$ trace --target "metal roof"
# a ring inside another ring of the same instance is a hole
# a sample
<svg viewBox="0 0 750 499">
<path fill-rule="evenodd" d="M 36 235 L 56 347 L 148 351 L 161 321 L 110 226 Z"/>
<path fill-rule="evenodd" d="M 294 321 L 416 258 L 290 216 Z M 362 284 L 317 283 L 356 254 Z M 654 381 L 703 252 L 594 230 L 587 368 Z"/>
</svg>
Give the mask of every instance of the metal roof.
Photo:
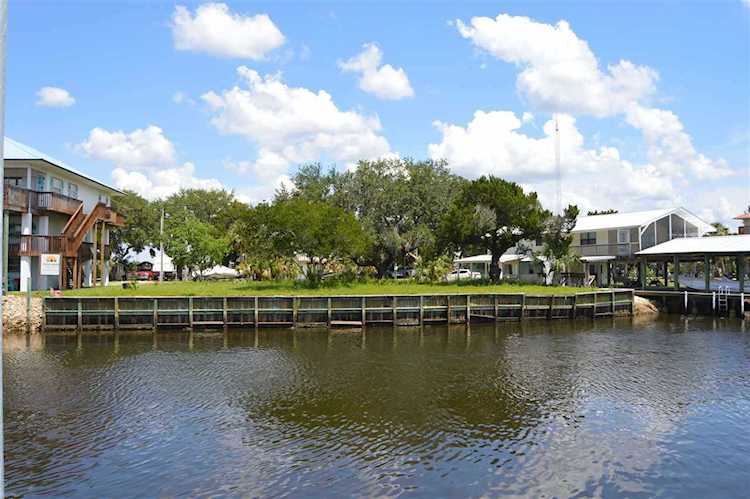
<svg viewBox="0 0 750 499">
<path fill-rule="evenodd" d="M 578 218 L 573 232 L 585 232 L 620 228 L 641 227 L 670 214 L 674 213 L 686 219 L 691 223 L 695 225 L 703 232 L 710 232 L 714 230 L 712 226 L 682 207 L 671 208 L 624 213 L 618 213 L 602 215 L 583 216 Z"/>
<path fill-rule="evenodd" d="M 100 181 L 86 174 L 67 165 L 67 164 L 31 147 L 14 140 L 6 136 L 4 139 L 4 148 L 3 155 L 5 160 L 43 161 L 47 163 L 67 171 L 84 179 L 94 183 L 116 194 L 124 194 L 123 192 Z"/>
<path fill-rule="evenodd" d="M 750 253 L 750 235 L 730 235 L 726 236 L 677 238 L 649 248 L 635 254 L 644 256 L 651 255 L 692 254 L 717 254 Z"/>
</svg>

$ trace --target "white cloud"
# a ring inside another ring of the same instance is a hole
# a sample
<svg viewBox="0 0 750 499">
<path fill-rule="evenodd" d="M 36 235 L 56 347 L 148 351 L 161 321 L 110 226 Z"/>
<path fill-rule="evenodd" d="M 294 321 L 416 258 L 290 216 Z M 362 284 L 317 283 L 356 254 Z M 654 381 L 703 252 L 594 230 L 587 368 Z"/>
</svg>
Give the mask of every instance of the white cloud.
<svg viewBox="0 0 750 499">
<path fill-rule="evenodd" d="M 131 190 L 148 199 L 158 199 L 167 197 L 183 189 L 222 189 L 222 183 L 215 179 L 203 179 L 195 177 L 195 167 L 192 163 L 188 162 L 180 166 L 169 168 L 140 171 L 117 167 L 112 172 L 112 177 L 117 188 Z"/>
<path fill-rule="evenodd" d="M 110 131 L 100 128 L 92 129 L 87 139 L 76 147 L 90 158 L 107 161 L 116 165 L 111 174 L 116 188 L 134 191 L 148 199 L 156 199 L 166 197 L 182 189 L 194 188 L 205 189 L 221 189 L 222 185 L 219 180 L 212 178 L 200 178 L 195 176 L 195 164 L 188 162 L 177 165 L 175 147 L 159 127 L 151 125 L 143 129 L 137 129 L 129 133 L 121 131 Z"/>
<path fill-rule="evenodd" d="M 185 6 L 176 6 L 171 25 L 175 49 L 207 53 L 215 56 L 233 58 L 245 58 L 255 60 L 263 60 L 268 53 L 281 46 L 285 41 L 284 36 L 267 14 L 247 16 L 231 12 L 225 3 L 207 3 L 197 7 L 194 17 Z"/>
<path fill-rule="evenodd" d="M 539 23 L 527 17 L 500 14 L 494 19 L 486 17 L 473 17 L 468 25 L 456 19 L 456 26 L 461 36 L 471 40 L 476 47 L 503 61 L 515 64 L 521 69 L 517 81 L 517 88 L 534 108 L 549 111 L 559 111 L 603 117 L 623 112 L 630 103 L 643 99 L 654 91 L 658 75 L 656 71 L 646 66 L 637 66 L 626 59 L 608 67 L 606 73 L 601 70 L 597 59 L 586 42 L 577 37 L 566 21 L 560 21 L 555 25 Z"/>
<path fill-rule="evenodd" d="M 37 98 L 36 105 L 47 107 L 67 107 L 72 106 L 75 102 L 75 98 L 66 90 L 62 88 L 49 86 L 44 86 L 37 93 Z"/>
<path fill-rule="evenodd" d="M 332 160 L 346 163 L 364 159 L 381 157 L 391 151 L 386 139 L 380 135 L 381 124 L 376 116 L 368 117 L 354 111 L 342 111 L 337 107 L 328 93 L 322 90 L 314 92 L 306 88 L 287 86 L 278 74 L 262 76 L 255 71 L 243 66 L 237 69 L 239 74 L 244 80 L 247 88 L 236 87 L 219 93 L 209 92 L 201 97 L 214 113 L 211 122 L 220 133 L 242 136 L 258 146 L 259 152 L 257 161 L 228 165 L 237 171 L 250 172 L 262 180 L 276 179 L 287 170 L 291 164 L 317 160 L 324 156 Z"/>
<path fill-rule="evenodd" d="M 174 163 L 176 154 L 174 146 L 164 135 L 162 129 L 154 125 L 150 125 L 144 129 L 137 129 L 129 133 L 122 131 L 109 131 L 98 127 L 91 130 L 88 139 L 76 146 L 92 159 L 111 161 L 119 166 L 134 167 L 150 167 Z"/>
<path fill-rule="evenodd" d="M 553 206 L 555 191 L 554 124 L 551 119 L 544 124 L 542 137 L 533 137 L 520 132 L 522 120 L 511 111 L 477 111 L 472 120 L 465 126 L 435 122 L 442 135 L 442 141 L 428 146 L 429 157 L 436 159 L 444 158 L 457 173 L 472 178 L 484 175 L 493 175 L 516 181 L 539 193 L 546 206 Z M 672 181 L 651 165 L 637 166 L 621 158 L 619 151 L 613 147 L 587 148 L 583 136 L 577 128 L 573 116 L 561 114 L 558 118 L 561 139 L 561 166 L 564 176 L 564 202 L 577 204 L 584 209 L 610 207 L 625 209 L 640 209 L 645 201 L 650 205 L 668 204 L 676 195 Z"/>
<path fill-rule="evenodd" d="M 359 86 L 362 90 L 385 100 L 397 100 L 414 96 L 414 92 L 411 86 L 407 75 L 403 68 L 396 69 L 389 64 L 381 64 L 383 55 L 381 49 L 374 43 L 363 44 L 362 52 L 350 59 L 339 63 L 340 68 L 347 72 L 355 72 L 360 74 Z"/>
<path fill-rule="evenodd" d="M 694 147 L 690 137 L 684 130 L 683 125 L 677 116 L 671 111 L 654 108 L 646 108 L 633 103 L 626 112 L 626 122 L 641 131 L 646 142 L 648 157 L 652 165 L 664 173 L 678 177 L 682 177 L 687 173 L 692 173 L 696 178 L 701 179 L 731 176 L 732 171 L 723 160 L 714 161 L 697 152 Z"/>
<path fill-rule="evenodd" d="M 195 101 L 185 93 L 181 91 L 176 91 L 172 97 L 172 102 L 179 105 L 182 104 L 187 104 L 191 106 L 195 105 Z"/>
<path fill-rule="evenodd" d="M 293 190 L 294 186 L 291 179 L 288 175 L 281 175 L 268 182 L 247 187 L 242 187 L 234 191 L 237 199 L 248 204 L 254 205 L 261 202 L 268 201 L 272 201 L 277 190 L 283 187 L 288 190 Z"/>
<path fill-rule="evenodd" d="M 638 129 L 643 135 L 650 167 L 664 175 L 684 180 L 690 175 L 699 179 L 724 177 L 734 173 L 723 160 L 713 160 L 696 151 L 688 134 L 680 120 L 673 112 L 648 106 L 647 101 L 655 91 L 658 74 L 654 69 L 623 60 L 608 66 L 604 72 L 586 41 L 579 38 L 564 20 L 554 25 L 537 22 L 527 17 L 500 14 L 495 18 L 473 17 L 467 25 L 458 19 L 455 24 L 461 36 L 470 40 L 478 48 L 503 61 L 514 64 L 520 69 L 516 83 L 519 92 L 533 108 L 548 111 L 591 115 L 597 117 L 623 116 L 626 123 Z"/>
</svg>

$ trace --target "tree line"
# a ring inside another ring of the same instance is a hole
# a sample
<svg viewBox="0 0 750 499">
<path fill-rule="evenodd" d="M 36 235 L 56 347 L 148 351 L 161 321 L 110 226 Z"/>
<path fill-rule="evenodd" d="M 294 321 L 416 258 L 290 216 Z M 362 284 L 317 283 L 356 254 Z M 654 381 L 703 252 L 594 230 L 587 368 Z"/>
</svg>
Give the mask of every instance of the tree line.
<svg viewBox="0 0 750 499">
<path fill-rule="evenodd" d="M 507 250 L 525 241 L 544 240 L 544 255 L 557 267 L 565 264 L 578 210 L 576 206 L 568 206 L 562 215 L 556 216 L 543 208 L 535 192 L 526 192 L 517 184 L 489 175 L 471 181 L 452 173 L 444 161 L 416 161 L 408 159 L 384 159 L 374 161 L 360 161 L 355 168 L 341 172 L 315 163 L 301 166 L 292 179 L 292 187 L 279 189 L 271 201 L 250 206 L 237 200 L 231 191 L 185 189 L 163 200 L 149 201 L 130 191 L 115 201 L 115 208 L 127 218 L 127 225 L 112 232 L 113 259 L 125 264 L 129 252 L 138 252 L 149 246 L 157 247 L 161 241 L 176 267 L 203 270 L 218 264 L 240 263 L 243 271 L 260 279 L 294 277 L 302 269 L 308 282 L 317 283 L 328 273 L 353 277 L 364 275 L 384 277 L 397 266 L 415 268 L 421 278 L 437 280 L 450 268 L 454 254 L 491 253 L 492 259 L 490 279 L 499 280 L 498 258 Z M 164 235 L 160 238 L 159 221 L 163 209 L 165 216 Z"/>
</svg>

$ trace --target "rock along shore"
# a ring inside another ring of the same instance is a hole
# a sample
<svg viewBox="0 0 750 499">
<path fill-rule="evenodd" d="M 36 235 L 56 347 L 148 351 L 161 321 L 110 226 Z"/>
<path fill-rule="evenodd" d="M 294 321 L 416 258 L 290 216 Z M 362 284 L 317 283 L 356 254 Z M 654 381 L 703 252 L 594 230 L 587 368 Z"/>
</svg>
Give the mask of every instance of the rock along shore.
<svg viewBox="0 0 750 499">
<path fill-rule="evenodd" d="M 25 333 L 27 330 L 27 314 L 26 305 L 27 297 L 22 295 L 7 295 L 3 297 L 3 335 L 10 334 Z M 41 331 L 43 316 L 43 299 L 39 297 L 32 297 L 31 302 L 31 332 L 37 332 Z"/>
</svg>

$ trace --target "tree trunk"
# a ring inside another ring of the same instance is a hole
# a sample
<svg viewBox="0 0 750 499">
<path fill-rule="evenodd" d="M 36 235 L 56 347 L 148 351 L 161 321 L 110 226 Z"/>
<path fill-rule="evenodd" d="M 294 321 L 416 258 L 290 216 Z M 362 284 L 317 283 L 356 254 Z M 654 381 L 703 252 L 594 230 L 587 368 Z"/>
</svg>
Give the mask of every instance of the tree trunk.
<svg viewBox="0 0 750 499">
<path fill-rule="evenodd" d="M 489 274 L 491 282 L 496 283 L 500 282 L 500 275 L 499 260 L 500 256 L 499 252 L 494 248 L 491 253 L 491 261 L 490 265 Z"/>
</svg>

